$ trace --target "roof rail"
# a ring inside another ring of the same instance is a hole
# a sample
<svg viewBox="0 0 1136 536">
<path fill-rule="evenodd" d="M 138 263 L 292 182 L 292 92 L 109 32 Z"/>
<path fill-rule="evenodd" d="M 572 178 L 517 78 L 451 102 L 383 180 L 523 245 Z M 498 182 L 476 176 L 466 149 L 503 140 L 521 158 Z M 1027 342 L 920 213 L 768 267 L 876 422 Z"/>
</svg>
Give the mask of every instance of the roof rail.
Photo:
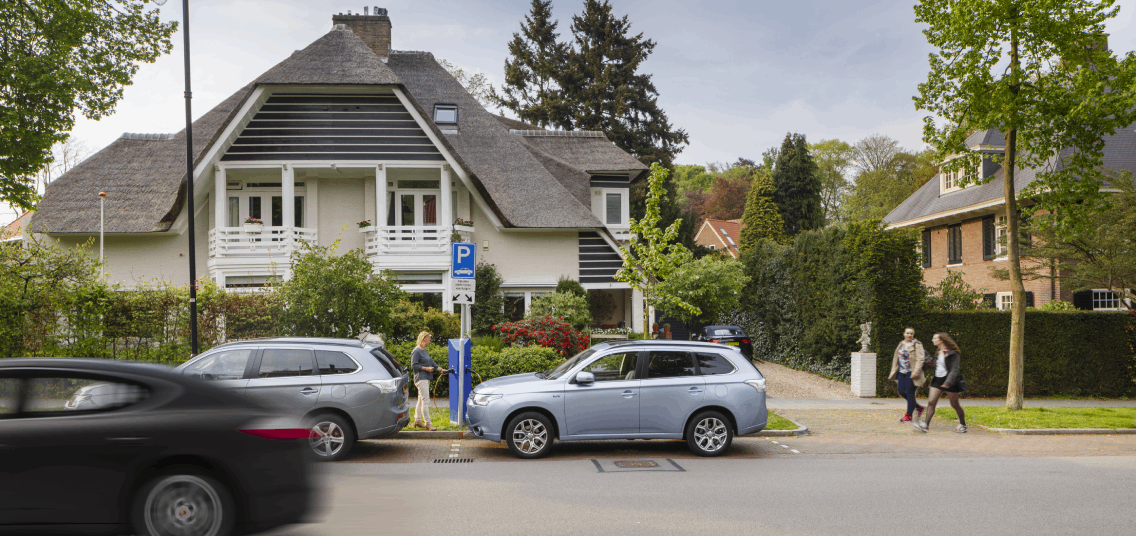
<svg viewBox="0 0 1136 536">
<path fill-rule="evenodd" d="M 241 344 L 306 344 L 350 347 L 357 348 L 363 348 L 367 346 L 363 341 L 352 339 L 326 338 L 314 337 L 266 337 L 264 338 L 254 338 L 228 342 L 218 346 L 223 346 Z"/>
</svg>

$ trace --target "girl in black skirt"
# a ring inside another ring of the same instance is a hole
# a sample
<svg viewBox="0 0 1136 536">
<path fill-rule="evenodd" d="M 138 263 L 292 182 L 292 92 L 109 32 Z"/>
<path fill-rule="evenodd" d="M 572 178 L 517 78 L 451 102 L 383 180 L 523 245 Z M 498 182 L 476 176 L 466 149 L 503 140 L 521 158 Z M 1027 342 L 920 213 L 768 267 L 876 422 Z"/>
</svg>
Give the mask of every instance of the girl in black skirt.
<svg viewBox="0 0 1136 536">
<path fill-rule="evenodd" d="M 931 341 L 938 349 L 934 363 L 935 370 L 933 379 L 930 385 L 930 392 L 925 415 L 923 420 L 916 420 L 913 424 L 917 430 L 926 433 L 942 393 L 947 393 L 951 406 L 956 412 L 960 423 L 954 432 L 966 434 L 967 430 L 964 411 L 959 402 L 959 394 L 965 390 L 965 385 L 960 370 L 960 353 L 957 345 L 947 333 L 936 333 Z"/>
</svg>

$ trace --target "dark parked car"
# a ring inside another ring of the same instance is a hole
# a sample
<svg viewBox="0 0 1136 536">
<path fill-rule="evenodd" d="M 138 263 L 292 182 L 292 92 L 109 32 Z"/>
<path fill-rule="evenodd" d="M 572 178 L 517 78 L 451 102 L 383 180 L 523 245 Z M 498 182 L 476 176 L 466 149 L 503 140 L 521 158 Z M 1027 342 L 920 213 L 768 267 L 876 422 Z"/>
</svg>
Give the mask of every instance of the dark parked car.
<svg viewBox="0 0 1136 536">
<path fill-rule="evenodd" d="M 743 355 L 752 360 L 754 359 L 752 341 L 741 327 L 729 325 L 713 325 L 703 327 L 693 338 L 694 340 L 722 344 L 739 348 Z"/>
<path fill-rule="evenodd" d="M 0 534 L 68 533 L 217 536 L 265 529 L 299 520 L 307 512 L 312 494 L 311 465 L 306 454 L 309 430 L 290 419 L 279 417 L 226 390 L 175 373 L 156 365 L 88 359 L 1 359 L 0 364 Z"/>
</svg>

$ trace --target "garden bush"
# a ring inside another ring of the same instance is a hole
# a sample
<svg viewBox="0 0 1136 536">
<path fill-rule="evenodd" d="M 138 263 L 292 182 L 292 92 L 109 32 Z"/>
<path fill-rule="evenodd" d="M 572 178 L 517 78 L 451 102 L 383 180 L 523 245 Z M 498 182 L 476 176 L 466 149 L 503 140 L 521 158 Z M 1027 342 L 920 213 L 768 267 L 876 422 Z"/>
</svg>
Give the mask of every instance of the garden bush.
<svg viewBox="0 0 1136 536">
<path fill-rule="evenodd" d="M 533 299 L 526 318 L 538 318 L 546 315 L 556 317 L 571 325 L 575 330 L 582 330 L 591 323 L 593 319 L 586 294 L 580 295 L 570 291 L 559 291 Z"/>
<path fill-rule="evenodd" d="M 529 346 L 534 345 L 552 348 L 562 357 L 568 357 L 586 349 L 589 341 L 589 336 L 582 332 L 574 330 L 571 325 L 557 318 L 546 315 L 541 317 L 529 318 L 515 322 L 501 324 L 493 327 L 505 344 L 515 346 Z"/>
<path fill-rule="evenodd" d="M 848 222 L 798 234 L 790 245 L 784 246 L 764 240 L 742 254 L 742 259 L 749 281 L 742 293 L 740 308 L 719 317 L 717 322 L 741 326 L 752 338 L 756 357 L 828 377 L 848 381 L 850 374 L 850 353 L 859 349 L 860 323 L 872 321 L 874 333 L 901 331 L 904 320 L 922 309 L 924 296 L 916 232 L 908 230 L 886 230 L 880 221 Z"/>
<path fill-rule="evenodd" d="M 430 332 L 433 339 L 440 344 L 446 344 L 447 339 L 456 338 L 460 335 L 460 316 L 447 312 L 431 308 L 424 310 L 421 304 L 405 300 L 401 300 L 393 305 L 391 313 L 391 327 L 383 339 L 389 343 L 415 342 L 419 333 L 423 331 Z"/>
<path fill-rule="evenodd" d="M 473 378 L 474 385 L 497 377 L 553 369 L 565 360 L 552 348 L 537 346 L 515 347 L 506 347 L 499 350 L 488 346 L 479 346 L 475 343 L 472 349 L 471 364 L 476 373 Z M 413 341 L 386 345 L 389 352 L 407 369 L 411 370 L 411 355 L 416 345 Z M 446 367 L 448 362 L 448 349 L 446 345 L 431 344 L 427 350 L 433 359 L 439 366 Z M 437 397 L 448 396 L 448 379 L 442 379 L 440 383 L 431 383 Z M 410 388 L 411 396 L 417 396 L 417 388 L 412 384 Z"/>
<path fill-rule="evenodd" d="M 1136 347 L 1133 343 L 1136 331 L 1136 316 L 1129 313 L 1097 312 L 1048 312 L 1027 310 L 1025 321 L 1025 361 L 1024 384 L 1026 397 L 1046 396 L 1127 397 L 1136 396 Z M 930 352 L 934 351 L 930 342 L 935 332 L 947 332 L 958 342 L 961 353 L 961 371 L 967 383 L 969 396 L 1004 397 L 1007 391 L 1010 318 L 1012 313 L 999 311 L 927 311 L 909 320 L 908 325 L 916 330 L 917 337 Z M 903 335 L 901 328 L 880 334 L 877 370 L 877 392 L 887 396 L 895 396 L 895 383 L 887 380 L 893 352 Z"/>
</svg>

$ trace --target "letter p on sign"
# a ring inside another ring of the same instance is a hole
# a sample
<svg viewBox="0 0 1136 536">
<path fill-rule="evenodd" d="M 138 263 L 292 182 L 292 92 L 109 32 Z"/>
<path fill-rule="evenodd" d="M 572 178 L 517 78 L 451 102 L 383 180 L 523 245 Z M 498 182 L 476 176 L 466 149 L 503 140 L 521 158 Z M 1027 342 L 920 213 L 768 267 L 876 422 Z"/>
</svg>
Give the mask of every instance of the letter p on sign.
<svg viewBox="0 0 1136 536">
<path fill-rule="evenodd" d="M 475 278 L 476 263 L 476 248 L 474 244 L 470 243 L 452 243 L 451 271 L 451 277 L 457 279 L 471 279 Z"/>
</svg>

